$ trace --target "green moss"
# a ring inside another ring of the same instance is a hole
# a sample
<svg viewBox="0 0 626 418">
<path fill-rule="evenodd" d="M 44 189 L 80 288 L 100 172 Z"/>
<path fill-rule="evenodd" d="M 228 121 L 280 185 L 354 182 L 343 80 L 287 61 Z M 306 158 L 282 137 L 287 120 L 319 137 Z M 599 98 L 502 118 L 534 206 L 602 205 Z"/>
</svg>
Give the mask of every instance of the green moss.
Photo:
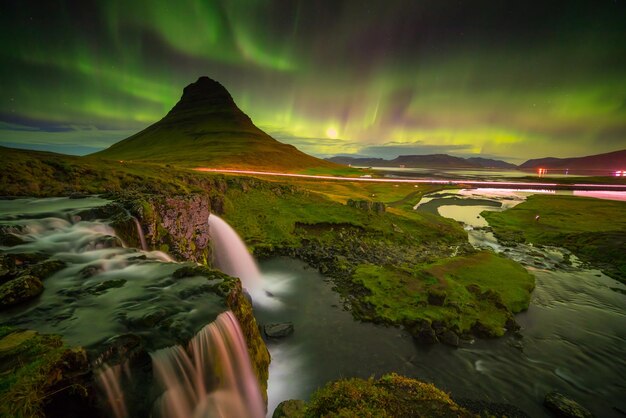
<svg viewBox="0 0 626 418">
<path fill-rule="evenodd" d="M 517 263 L 488 251 L 481 251 L 473 254 L 444 259 L 431 263 L 412 267 L 361 265 L 357 269 L 352 279 L 367 290 L 367 294 L 359 298 L 371 308 L 368 312 L 365 308 L 359 312 L 363 315 L 371 315 L 367 319 L 394 324 L 410 324 L 416 321 L 442 322 L 444 327 L 462 333 L 469 332 L 474 324 L 478 321 L 488 329 L 490 335 L 502 335 L 504 327 L 511 314 L 527 309 L 530 299 L 530 294 L 534 287 L 534 277 Z"/>
<path fill-rule="evenodd" d="M 44 409 L 45 403 L 51 401 L 50 397 L 56 393 L 59 384 L 67 390 L 74 388 L 80 390 L 86 397 L 86 389 L 69 377 L 73 367 L 78 367 L 83 370 L 87 368 L 87 358 L 83 349 L 70 349 L 64 346 L 60 337 L 53 335 L 40 335 L 33 331 L 24 331 L 14 330 L 0 339 L 0 360 L 2 372 L 0 376 L 0 417 L 45 417 Z"/>
<path fill-rule="evenodd" d="M 473 417 L 471 413 L 457 405 L 446 393 L 438 389 L 434 385 L 421 382 L 394 374 L 388 374 L 377 380 L 349 379 L 332 382 L 315 392 L 305 407 L 304 417 L 396 417 L 400 416 L 427 417 Z"/>
</svg>

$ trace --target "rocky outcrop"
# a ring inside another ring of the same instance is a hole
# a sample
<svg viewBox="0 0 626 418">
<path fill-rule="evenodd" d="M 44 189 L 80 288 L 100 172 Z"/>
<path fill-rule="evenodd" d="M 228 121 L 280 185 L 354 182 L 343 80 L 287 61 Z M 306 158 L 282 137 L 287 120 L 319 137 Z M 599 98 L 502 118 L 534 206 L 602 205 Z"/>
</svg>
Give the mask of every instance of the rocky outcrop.
<svg viewBox="0 0 626 418">
<path fill-rule="evenodd" d="M 382 202 L 377 201 L 361 200 L 357 200 L 349 199 L 346 204 L 351 207 L 352 207 L 369 212 L 380 214 L 384 213 L 386 210 L 386 205 Z"/>
<path fill-rule="evenodd" d="M 120 205 L 124 208 L 124 212 L 115 215 L 110 224 L 124 241 L 129 246 L 141 248 L 140 232 L 144 234 L 148 250 L 160 250 L 180 261 L 193 261 L 205 264 L 209 262 L 211 252 L 207 221 L 210 214 L 214 207 L 221 208 L 222 204 L 220 198 L 206 194 L 190 194 L 182 196 L 146 195 L 141 197 L 121 195 L 116 197 Z M 136 218 L 142 231 L 138 232 Z"/>
<path fill-rule="evenodd" d="M 544 404 L 556 417 L 565 418 L 594 418 L 590 411 L 583 407 L 575 401 L 555 391 L 554 391 L 547 394 L 544 399 Z"/>
</svg>

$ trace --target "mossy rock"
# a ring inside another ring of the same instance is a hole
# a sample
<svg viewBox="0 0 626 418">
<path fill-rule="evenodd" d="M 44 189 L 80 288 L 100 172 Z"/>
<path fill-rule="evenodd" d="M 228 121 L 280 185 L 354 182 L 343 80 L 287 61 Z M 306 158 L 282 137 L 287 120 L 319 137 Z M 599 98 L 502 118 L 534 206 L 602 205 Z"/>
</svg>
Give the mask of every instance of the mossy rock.
<svg viewBox="0 0 626 418">
<path fill-rule="evenodd" d="M 476 417 L 474 415 L 454 402 L 447 394 L 431 384 L 408 378 L 393 373 L 384 376 L 378 380 L 349 379 L 332 382 L 313 394 L 303 413 L 297 416 L 310 418 L 317 417 L 448 417 Z"/>
<path fill-rule="evenodd" d="M 37 277 L 42 280 L 47 278 L 66 267 L 66 263 L 61 260 L 45 260 L 47 261 L 40 262 L 29 268 L 29 274 Z"/>
<path fill-rule="evenodd" d="M 37 297 L 43 290 L 43 285 L 40 279 L 31 275 L 23 275 L 0 286 L 0 309 L 7 308 L 19 304 Z"/>
<path fill-rule="evenodd" d="M 303 417 L 305 412 L 305 402 L 301 400 L 287 400 L 281 402 L 275 409 L 272 415 L 272 418 L 294 418 Z"/>
</svg>

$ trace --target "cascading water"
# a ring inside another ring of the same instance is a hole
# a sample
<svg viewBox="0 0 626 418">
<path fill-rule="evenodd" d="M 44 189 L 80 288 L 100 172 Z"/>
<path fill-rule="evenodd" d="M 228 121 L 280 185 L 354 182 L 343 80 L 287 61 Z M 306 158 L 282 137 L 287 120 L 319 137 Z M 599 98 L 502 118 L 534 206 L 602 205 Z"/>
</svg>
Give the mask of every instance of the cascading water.
<svg viewBox="0 0 626 418">
<path fill-rule="evenodd" d="M 258 289 L 260 286 L 259 280 L 261 275 L 257 265 L 254 259 L 237 233 L 223 220 L 212 213 L 208 218 L 209 232 L 213 245 L 214 262 L 215 266 L 223 272 L 234 277 L 240 278 L 244 287 L 249 290 Z"/>
<path fill-rule="evenodd" d="M 265 417 L 265 409 L 257 379 L 253 372 L 245 341 L 237 320 L 230 311 L 220 314 L 216 320 L 204 328 L 190 341 L 186 350 L 180 346 L 166 348 L 152 353 L 153 368 L 157 379 L 165 390 L 155 408 L 155 416 L 173 418 L 236 417 Z"/>
<path fill-rule="evenodd" d="M 125 401 L 124 392 L 121 385 L 122 377 L 122 372 L 125 372 L 128 377 L 129 374 L 127 362 L 124 365 L 120 364 L 112 366 L 105 366 L 99 374 L 97 378 L 98 382 L 104 391 L 109 405 L 114 414 L 115 418 L 124 418 L 128 417 L 128 413 Z"/>
<path fill-rule="evenodd" d="M 139 239 L 140 239 L 141 249 L 144 251 L 148 251 L 148 248 L 145 236 L 141 225 L 137 218 L 133 216 L 132 218 L 136 226 L 137 231 Z"/>
</svg>

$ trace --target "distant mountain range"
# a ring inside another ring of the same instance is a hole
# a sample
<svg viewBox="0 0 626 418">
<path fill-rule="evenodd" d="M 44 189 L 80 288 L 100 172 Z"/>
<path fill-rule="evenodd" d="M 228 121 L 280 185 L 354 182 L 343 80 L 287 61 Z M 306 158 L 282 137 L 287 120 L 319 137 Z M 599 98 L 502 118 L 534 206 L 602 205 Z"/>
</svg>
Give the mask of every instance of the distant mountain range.
<svg viewBox="0 0 626 418">
<path fill-rule="evenodd" d="M 387 160 L 380 158 L 364 158 L 345 156 L 339 156 L 326 159 L 335 163 L 354 166 L 377 167 L 394 167 L 417 168 L 458 168 L 473 169 L 488 168 L 511 169 L 517 169 L 516 165 L 499 160 L 478 157 L 466 158 L 456 157 L 445 154 L 432 154 L 428 155 L 403 155 L 391 160 Z"/>
<path fill-rule="evenodd" d="M 596 170 L 613 171 L 626 170 L 626 149 L 609 153 L 573 158 L 553 158 L 531 159 L 518 166 L 501 160 L 478 157 L 463 158 L 442 154 L 418 155 L 403 155 L 391 160 L 379 158 L 340 156 L 330 158 L 326 160 L 339 164 L 366 167 L 394 167 L 417 168 L 438 168 L 479 169 L 485 168 L 531 170 L 539 169 L 556 170 L 563 170 L 568 169 L 572 171 Z"/>
<path fill-rule="evenodd" d="M 200 77 L 196 82 L 185 87 L 181 98 L 163 119 L 134 135 L 90 156 L 108 159 L 164 163 L 191 166 L 200 166 L 216 168 L 249 168 L 287 171 L 318 167 L 337 168 L 334 163 L 313 157 L 300 151 L 293 146 L 279 142 L 255 126 L 249 117 L 238 108 L 228 91 L 218 82 L 207 77 Z"/>
<path fill-rule="evenodd" d="M 626 170 L 626 150 L 612 152 L 583 157 L 571 158 L 552 158 L 532 159 L 527 161 L 519 166 L 520 169 L 531 169 L 542 168 L 553 169 L 598 170 Z"/>
</svg>

